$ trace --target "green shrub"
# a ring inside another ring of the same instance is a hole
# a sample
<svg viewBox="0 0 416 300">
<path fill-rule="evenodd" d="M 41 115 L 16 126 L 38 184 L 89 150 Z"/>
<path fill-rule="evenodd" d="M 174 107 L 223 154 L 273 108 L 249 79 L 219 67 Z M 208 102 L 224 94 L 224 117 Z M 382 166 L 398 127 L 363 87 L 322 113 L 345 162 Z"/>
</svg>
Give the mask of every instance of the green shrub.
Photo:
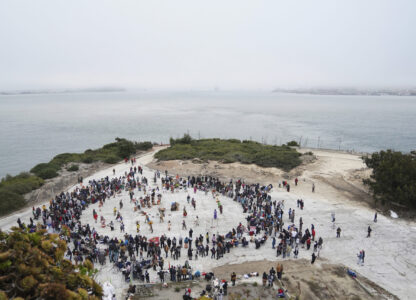
<svg viewBox="0 0 416 300">
<path fill-rule="evenodd" d="M 42 178 L 32 175 L 28 173 L 21 173 L 15 176 L 8 175 L 0 181 L 0 215 L 4 215 L 13 211 L 19 209 L 25 205 L 25 201 L 23 195 L 42 186 L 44 182 Z"/>
<path fill-rule="evenodd" d="M 287 146 L 292 146 L 299 147 L 299 144 L 295 141 L 294 142 L 293 140 L 289 142 L 288 141 Z"/>
<path fill-rule="evenodd" d="M 120 160 L 120 158 L 114 155 L 107 157 L 104 161 L 105 163 L 112 164 L 118 163 Z"/>
<path fill-rule="evenodd" d="M 33 168 L 32 167 L 31 172 L 40 177 L 44 179 L 49 179 L 58 176 L 58 173 L 56 173 L 60 170 L 60 166 L 52 163 L 40 163 Z"/>
<path fill-rule="evenodd" d="M 5 215 L 9 213 L 19 209 L 23 207 L 26 203 L 22 195 L 19 194 L 8 190 L 4 188 L 0 188 L 0 215 Z"/>
<path fill-rule="evenodd" d="M 151 149 L 153 148 L 153 144 L 150 142 L 147 141 L 143 142 L 135 143 L 135 146 L 136 150 L 146 151 Z"/>
<path fill-rule="evenodd" d="M 36 175 L 43 179 L 50 179 L 58 176 L 58 174 L 55 168 L 51 167 L 47 167 L 49 168 L 45 168 L 40 171 L 36 173 Z"/>
<path fill-rule="evenodd" d="M 82 162 L 88 164 L 93 163 L 94 159 L 90 156 L 89 155 L 82 158 Z"/>
<path fill-rule="evenodd" d="M 68 168 L 67 166 L 67 171 L 68 171 L 72 172 L 77 171 L 79 170 L 79 166 L 77 164 L 74 164 L 70 165 Z"/>
<path fill-rule="evenodd" d="M 188 134 L 183 134 L 185 135 L 181 138 L 176 139 L 170 138 L 170 145 L 172 146 L 176 144 L 191 144 L 193 140 L 191 136 Z"/>
</svg>

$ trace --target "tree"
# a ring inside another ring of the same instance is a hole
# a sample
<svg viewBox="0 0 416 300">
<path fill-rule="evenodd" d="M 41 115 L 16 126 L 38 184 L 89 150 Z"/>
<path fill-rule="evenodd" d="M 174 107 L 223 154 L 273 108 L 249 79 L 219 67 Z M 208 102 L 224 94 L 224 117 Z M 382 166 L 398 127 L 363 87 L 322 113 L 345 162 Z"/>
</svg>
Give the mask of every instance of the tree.
<svg viewBox="0 0 416 300">
<path fill-rule="evenodd" d="M 369 186 L 370 190 L 372 191 L 376 201 L 380 200 L 383 204 L 395 202 L 408 207 L 416 208 L 416 158 L 412 155 L 388 150 L 374 153 L 370 156 L 362 157 L 368 167 L 374 169 L 369 179 L 364 180 L 364 183 Z"/>
</svg>

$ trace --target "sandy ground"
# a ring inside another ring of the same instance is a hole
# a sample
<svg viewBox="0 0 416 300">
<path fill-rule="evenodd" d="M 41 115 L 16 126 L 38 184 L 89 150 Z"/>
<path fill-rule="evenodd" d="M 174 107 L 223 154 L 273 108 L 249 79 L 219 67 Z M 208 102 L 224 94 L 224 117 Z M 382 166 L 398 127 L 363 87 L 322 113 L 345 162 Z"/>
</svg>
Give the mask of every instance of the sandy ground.
<svg viewBox="0 0 416 300">
<path fill-rule="evenodd" d="M 260 272 L 263 265 L 258 261 L 283 261 L 288 274 L 293 270 L 292 278 L 286 284 L 291 289 L 296 288 L 299 281 L 301 294 L 306 295 L 316 289 L 315 281 L 324 290 L 318 298 L 339 299 L 350 299 L 346 296 L 354 297 L 357 287 L 352 285 L 350 278 L 342 276 L 336 266 L 334 272 L 328 265 L 345 265 L 358 273 L 358 279 L 367 286 L 378 290 L 374 284 L 366 281 L 365 277 L 381 287 L 402 299 L 413 299 L 416 292 L 416 266 L 414 259 L 416 252 L 416 226 L 414 222 L 393 219 L 380 215 L 377 223 L 372 223 L 374 210 L 362 201 L 359 195 L 365 192 L 358 177 L 368 173 L 359 156 L 329 151 L 313 150 L 316 161 L 307 165 L 302 165 L 290 174 L 285 174 L 278 170 L 263 169 L 256 166 L 222 165 L 211 162 L 216 171 L 226 176 L 237 178 L 245 177 L 246 181 L 255 180 L 265 183 L 272 183 L 275 187 L 271 194 L 273 199 L 285 201 L 285 209 L 284 222 L 288 224 L 287 211 L 290 207 L 296 210 L 296 224 L 301 216 L 304 222 L 304 228 L 315 225 L 317 237 L 322 236 L 324 243 L 320 257 L 314 265 L 309 264 L 311 252 L 300 248 L 299 260 L 277 258 L 269 240 L 257 251 L 252 243 L 246 248 L 236 248 L 221 259 L 200 258 L 190 262 L 194 270 L 207 271 L 214 271 L 228 279 L 230 271 L 234 268 L 243 272 Z M 213 222 L 213 210 L 216 205 L 212 196 L 199 192 L 189 194 L 196 199 L 197 207 L 195 211 L 186 202 L 187 191 L 173 193 L 167 192 L 163 193 L 162 204 L 169 211 L 164 223 L 159 224 L 158 206 L 146 210 L 154 220 L 154 236 L 164 233 L 168 236 L 185 237 L 188 231 L 181 230 L 182 216 L 182 209 L 185 204 L 189 213 L 186 219 L 187 226 L 193 226 L 194 236 L 207 232 L 224 234 L 244 220 L 244 215 L 240 206 L 230 199 L 220 197 L 224 210 L 224 215 L 219 215 L 218 222 Z M 151 237 L 149 229 L 144 223 L 144 217 L 139 213 L 133 211 L 126 192 L 107 202 L 98 214 L 105 216 L 107 222 L 113 219 L 112 210 L 122 198 L 125 205 L 122 211 L 126 226 L 126 232 L 135 234 L 135 220 L 140 221 L 142 233 Z M 97 278 L 99 282 L 110 281 L 116 288 L 119 300 L 127 287 L 121 275 L 112 265 L 106 264 L 99 272 Z M 87 178 L 83 182 L 112 175 L 113 167 L 119 176 L 129 169 L 130 165 L 122 163 L 102 170 Z M 15 224 L 18 216 L 26 223 L 31 215 L 31 209 L 0 219 L 0 228 L 6 229 Z M 168 169 L 173 174 L 184 174 L 195 167 L 191 163 L 170 162 L 173 166 L 161 165 L 157 166 L 162 170 Z M 153 161 L 154 151 L 140 157 L 137 162 L 141 165 L 154 166 L 158 164 Z M 342 230 L 341 238 L 337 239 L 330 221 L 332 212 L 336 213 L 336 227 L 340 226 Z M 91 206 L 83 213 L 82 221 L 93 225 L 92 209 L 99 206 Z M 290 178 L 292 188 L 289 194 L 277 185 L 285 177 Z M 357 265 L 357 253 L 362 249 L 366 250 L 366 263 L 362 266 Z M 118 225 L 114 232 L 99 228 L 97 223 L 96 228 L 99 233 L 121 236 Z M 180 211 L 170 213 L 169 207 L 172 201 L 177 201 L 181 204 Z M 168 258 L 164 264 L 184 264 L 186 253 L 182 250 L 182 259 L 174 262 Z M 296 207 L 296 201 L 299 197 L 305 201 L 305 209 L 301 210 Z M 151 180 L 154 171 L 146 166 L 144 175 Z M 372 238 L 366 238 L 368 224 L 373 227 Z M 345 298 L 332 295 L 336 290 L 345 291 Z M 360 292 L 355 299 L 372 299 Z M 167 222 L 170 218 L 173 230 L 167 232 Z M 298 176 L 300 181 L 296 188 L 293 182 L 294 176 Z M 200 220 L 200 226 L 193 225 L 197 214 Z M 157 276 L 152 271 L 151 281 L 157 283 Z M 312 181 L 316 186 L 316 193 L 311 192 Z M 294 275 L 305 271 L 304 278 Z M 345 184 L 344 188 L 338 189 L 339 182 Z M 321 279 L 324 272 L 326 277 Z M 380 295 L 387 295 L 380 291 Z"/>
<path fill-rule="evenodd" d="M 297 178 L 302 182 L 307 184 L 300 184 L 296 189 L 297 194 L 304 197 L 312 195 L 311 190 L 312 183 L 316 183 L 315 195 L 322 195 L 328 198 L 332 198 L 342 199 L 345 201 L 357 200 L 362 204 L 368 203 L 372 204 L 373 200 L 368 193 L 368 189 L 362 184 L 362 179 L 370 177 L 371 172 L 362 161 L 361 156 L 337 151 L 302 148 L 297 151 L 304 153 L 312 152 L 313 156 L 307 155 L 302 157 L 303 163 L 298 167 L 289 172 L 285 172 L 276 168 L 263 168 L 253 164 L 250 165 L 238 163 L 223 164 L 215 161 L 203 162 L 199 160 L 187 161 L 176 160 L 168 161 L 160 161 L 154 160 L 147 165 L 150 168 L 162 171 L 168 170 L 172 174 L 179 174 L 180 176 L 197 175 L 210 175 L 218 177 L 224 180 L 235 179 L 243 179 L 248 183 L 256 183 L 267 184 L 272 183 L 275 187 L 283 180 L 292 180 L 291 187 L 295 189 L 293 180 Z"/>
<path fill-rule="evenodd" d="M 277 262 L 268 260 L 256 261 L 252 261 L 241 264 L 228 264 L 217 267 L 213 269 L 214 274 L 219 278 L 229 280 L 230 274 L 234 271 L 239 275 L 235 286 L 229 286 L 228 291 L 228 299 L 254 299 L 271 300 L 276 298 L 278 288 L 282 287 L 287 293 L 288 298 L 294 299 L 296 296 L 300 299 L 349 299 L 353 300 L 364 299 L 397 299 L 396 297 L 374 283 L 363 277 L 359 279 L 354 279 L 347 275 L 345 266 L 330 264 L 323 259 L 319 261 L 312 267 L 309 260 L 302 259 L 283 262 L 284 269 L 282 280 L 277 282 L 271 287 L 263 286 L 261 275 L 264 272 L 268 273 L 272 266 L 276 266 Z M 155 285 L 147 291 L 152 293 L 152 299 L 165 300 L 181 300 L 185 288 L 191 288 L 193 297 L 198 297 L 210 282 L 203 280 L 196 280 L 177 283 L 169 283 L 164 287 L 160 284 Z M 252 273 L 254 269 L 259 273 L 258 277 L 243 278 L 242 274 Z"/>
</svg>

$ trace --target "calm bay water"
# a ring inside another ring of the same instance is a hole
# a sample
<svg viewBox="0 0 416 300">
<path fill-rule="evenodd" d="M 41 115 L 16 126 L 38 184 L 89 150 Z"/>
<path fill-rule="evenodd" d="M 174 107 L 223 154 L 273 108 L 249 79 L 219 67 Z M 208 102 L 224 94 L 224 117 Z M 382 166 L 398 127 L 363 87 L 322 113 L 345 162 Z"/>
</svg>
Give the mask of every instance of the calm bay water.
<svg viewBox="0 0 416 300">
<path fill-rule="evenodd" d="M 150 140 L 156 142 L 168 142 L 169 137 L 178 137 L 188 132 L 195 138 L 217 137 L 227 138 L 251 139 L 272 144 L 280 144 L 292 140 L 301 141 L 303 146 L 371 152 L 386 149 L 408 151 L 416 149 L 416 97 L 376 96 L 332 96 L 285 94 L 262 92 L 122 92 L 118 93 L 91 93 L 0 96 L 0 177 L 29 169 L 39 162 L 48 162 L 54 155 L 65 152 L 81 152 L 89 148 L 96 148 L 113 141 L 115 137 L 123 137 L 138 141 Z"/>
</svg>

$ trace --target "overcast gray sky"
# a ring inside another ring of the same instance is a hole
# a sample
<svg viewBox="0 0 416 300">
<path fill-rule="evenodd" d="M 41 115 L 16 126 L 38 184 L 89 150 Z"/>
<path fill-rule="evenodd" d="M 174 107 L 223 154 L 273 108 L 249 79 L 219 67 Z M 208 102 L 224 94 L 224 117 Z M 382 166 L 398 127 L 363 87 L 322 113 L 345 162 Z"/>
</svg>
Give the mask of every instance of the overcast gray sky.
<svg viewBox="0 0 416 300">
<path fill-rule="evenodd" d="M 416 1 L 384 0 L 307 0 L 303 1 L 217 0 L 202 1 L 194 0 L 150 0 L 144 1 L 64 0 L 0 0 L 0 89 L 41 88 L 67 88 L 109 86 L 132 88 L 153 88 L 200 89 L 218 87 L 225 89 L 272 89 L 276 87 L 345 86 L 416 86 Z"/>
</svg>

